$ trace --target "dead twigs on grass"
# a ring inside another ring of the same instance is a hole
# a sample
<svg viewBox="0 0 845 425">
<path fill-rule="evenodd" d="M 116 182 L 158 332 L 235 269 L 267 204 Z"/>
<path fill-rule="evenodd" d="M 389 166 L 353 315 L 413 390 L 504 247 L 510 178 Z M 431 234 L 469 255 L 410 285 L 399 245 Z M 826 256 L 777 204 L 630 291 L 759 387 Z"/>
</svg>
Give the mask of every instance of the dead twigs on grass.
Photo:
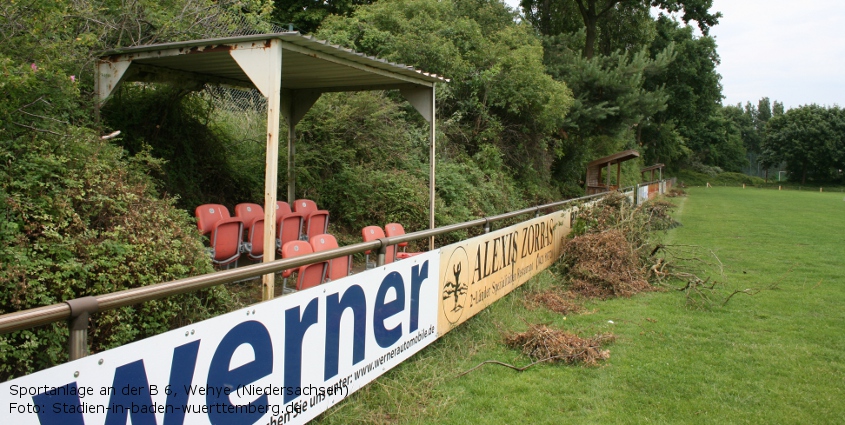
<svg viewBox="0 0 845 425">
<path fill-rule="evenodd" d="M 697 308 L 708 308 L 715 305 L 720 297 L 719 290 L 727 280 L 724 271 L 724 265 L 717 255 L 711 250 L 695 245 L 659 245 L 652 252 L 653 264 L 647 272 L 648 279 L 658 285 L 672 288 L 685 293 L 687 305 Z M 683 286 L 677 287 L 678 281 Z"/>
<path fill-rule="evenodd" d="M 541 363 L 561 361 L 568 364 L 580 363 L 586 366 L 598 366 L 600 361 L 608 359 L 611 351 L 602 349 L 602 345 L 615 340 L 615 336 L 611 334 L 598 335 L 591 338 L 583 338 L 568 332 L 550 328 L 545 325 L 529 325 L 529 329 L 524 332 L 514 333 L 505 336 L 505 341 L 508 346 L 519 349 L 526 355 L 533 359 L 539 359 L 525 366 L 519 367 L 496 360 L 487 360 L 455 376 L 461 377 L 487 364 L 493 364 L 503 366 L 521 372 Z"/>
<path fill-rule="evenodd" d="M 506 336 L 505 341 L 509 347 L 521 349 L 523 353 L 534 359 L 551 359 L 568 363 L 582 363 L 589 366 L 595 366 L 600 361 L 609 358 L 610 350 L 602 350 L 601 346 L 605 343 L 615 340 L 615 336 L 611 334 L 598 335 L 591 338 L 583 338 L 568 332 L 551 328 L 542 325 L 530 325 L 528 331 L 516 333 Z"/>
<path fill-rule="evenodd" d="M 555 358 L 549 358 L 539 360 L 522 367 L 518 367 L 513 365 L 495 360 L 487 360 L 478 364 L 472 368 L 465 371 L 455 376 L 457 377 L 455 378 L 463 376 L 477 369 L 486 364 L 494 364 L 504 366 L 512 369 L 518 372 L 522 372 L 535 365 L 549 361 L 555 360 Z"/>
</svg>

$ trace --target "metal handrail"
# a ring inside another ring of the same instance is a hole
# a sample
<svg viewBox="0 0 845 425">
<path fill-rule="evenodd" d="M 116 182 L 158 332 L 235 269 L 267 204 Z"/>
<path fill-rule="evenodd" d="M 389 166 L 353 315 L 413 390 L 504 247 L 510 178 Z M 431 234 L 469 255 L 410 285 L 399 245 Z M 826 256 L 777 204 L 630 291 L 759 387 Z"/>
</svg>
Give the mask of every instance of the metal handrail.
<svg viewBox="0 0 845 425">
<path fill-rule="evenodd" d="M 502 214 L 459 223 L 356 244 L 310 254 L 196 276 L 90 297 L 83 297 L 75 300 L 87 299 L 96 306 L 95 311 L 104 311 L 180 294 L 199 290 L 222 284 L 226 284 L 336 258 L 382 248 L 404 242 L 409 242 L 483 225 L 488 227 L 490 223 L 531 213 L 538 214 L 543 211 L 569 204 L 604 196 L 606 192 L 561 201 Z M 0 315 L 0 335 L 64 320 L 73 320 L 72 306 L 74 299 L 61 303 Z M 624 192 L 636 187 L 630 186 L 617 191 Z"/>
</svg>

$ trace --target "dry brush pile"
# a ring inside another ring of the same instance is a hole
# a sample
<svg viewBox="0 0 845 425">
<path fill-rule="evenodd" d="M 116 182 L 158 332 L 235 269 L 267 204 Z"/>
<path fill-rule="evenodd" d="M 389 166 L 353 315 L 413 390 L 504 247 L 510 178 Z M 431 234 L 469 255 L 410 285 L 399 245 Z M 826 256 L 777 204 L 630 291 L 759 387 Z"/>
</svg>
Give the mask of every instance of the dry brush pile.
<svg viewBox="0 0 845 425">
<path fill-rule="evenodd" d="M 584 297 L 605 299 L 620 296 L 627 297 L 639 292 L 650 290 L 654 287 L 648 281 L 648 272 L 659 246 L 654 236 L 657 231 L 665 230 L 678 225 L 670 215 L 673 204 L 660 200 L 649 201 L 639 206 L 633 206 L 627 197 L 618 193 L 612 193 L 591 206 L 580 207 L 573 228 L 573 237 L 566 242 L 560 265 L 569 282 L 570 289 Z"/>
<path fill-rule="evenodd" d="M 604 334 L 595 336 L 591 338 L 583 338 L 568 332 L 550 328 L 545 325 L 531 325 L 527 331 L 506 335 L 506 344 L 512 348 L 519 349 L 526 355 L 538 361 L 563 362 L 570 364 L 581 363 L 587 366 L 597 366 L 599 361 L 608 359 L 611 351 L 602 349 L 602 345 L 615 339 L 612 334 Z"/>
</svg>

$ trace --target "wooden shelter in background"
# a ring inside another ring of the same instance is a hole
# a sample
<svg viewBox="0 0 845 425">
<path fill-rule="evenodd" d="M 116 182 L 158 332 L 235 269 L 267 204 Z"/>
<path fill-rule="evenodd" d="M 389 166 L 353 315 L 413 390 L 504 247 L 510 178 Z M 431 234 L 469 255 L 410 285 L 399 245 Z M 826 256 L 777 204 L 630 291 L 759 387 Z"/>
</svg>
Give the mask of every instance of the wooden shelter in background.
<svg viewBox="0 0 845 425">
<path fill-rule="evenodd" d="M 621 163 L 625 161 L 639 157 L 639 153 L 635 150 L 626 150 L 615 154 L 594 160 L 587 164 L 587 171 L 585 187 L 587 196 L 588 195 L 606 192 L 618 189 L 621 176 Z M 617 166 L 616 179 L 616 185 L 611 185 L 611 166 L 615 164 Z M 606 173 L 603 178 L 603 172 L 606 168 Z"/>
<path fill-rule="evenodd" d="M 666 165 L 659 163 L 648 167 L 642 168 L 641 171 L 642 179 L 645 181 L 651 181 L 662 180 L 662 170 Z M 651 178 L 647 180 L 646 173 L 651 172 Z M 656 180 L 655 176 L 655 172 L 659 173 Z"/>
</svg>

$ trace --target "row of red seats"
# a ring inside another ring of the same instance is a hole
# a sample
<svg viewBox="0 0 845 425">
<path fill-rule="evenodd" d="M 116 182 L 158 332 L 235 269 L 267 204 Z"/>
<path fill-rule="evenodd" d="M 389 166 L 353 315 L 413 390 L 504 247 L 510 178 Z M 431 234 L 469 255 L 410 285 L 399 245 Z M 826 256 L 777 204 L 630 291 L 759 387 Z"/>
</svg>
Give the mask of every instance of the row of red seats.
<svg viewBox="0 0 845 425">
<path fill-rule="evenodd" d="M 297 269 L 284 270 L 283 275 L 285 280 L 296 271 L 295 289 L 300 290 L 309 288 L 330 281 L 342 278 L 351 274 L 352 255 L 336 258 L 321 262 L 301 266 Z M 281 248 L 282 258 L 289 258 L 339 248 L 336 238 L 330 234 L 315 235 L 307 242 L 301 240 L 291 241 L 284 244 Z"/>
<path fill-rule="evenodd" d="M 388 223 L 384 229 L 378 226 L 368 226 L 362 229 L 363 242 L 368 242 L 387 237 L 394 237 L 406 234 L 404 228 L 400 223 Z M 391 245 L 386 248 L 385 263 L 386 264 L 420 254 L 419 252 L 410 253 L 405 252 L 408 242 L 403 242 L 395 245 Z M 365 251 L 367 267 L 370 267 L 369 257 L 370 251 Z M 396 252 L 396 246 L 402 248 L 402 252 Z"/>
<path fill-rule="evenodd" d="M 327 261 L 304 265 L 295 270 L 285 270 L 282 275 L 286 279 L 295 272 L 297 273 L 295 286 L 296 290 L 306 289 L 323 283 L 350 275 L 352 267 L 352 255 L 336 258 Z M 311 237 L 309 242 L 301 241 L 291 241 L 284 244 L 282 248 L 282 258 L 288 258 L 338 248 L 336 238 L 329 234 L 322 234 Z M 403 227 L 400 223 L 389 223 L 384 230 L 378 226 L 368 226 L 361 230 L 364 242 L 376 240 L 381 238 L 398 236 L 406 234 Z M 408 242 L 403 242 L 399 244 L 388 246 L 385 258 L 385 264 L 420 254 L 405 252 Z M 403 248 L 403 252 L 396 252 L 396 246 Z M 369 266 L 369 257 L 370 251 L 366 251 L 367 262 Z"/>
<path fill-rule="evenodd" d="M 195 211 L 199 230 L 209 238 L 213 263 L 220 267 L 227 267 L 236 263 L 242 253 L 246 253 L 251 260 L 263 259 L 264 233 L 264 210 L 259 204 L 243 203 L 235 206 L 235 217 L 231 217 L 227 208 L 219 204 L 207 204 L 197 207 Z M 338 248 L 336 237 L 327 234 L 328 210 L 319 210 L 312 200 L 296 200 L 293 209 L 287 202 L 277 201 L 277 214 L 276 248 L 283 259 Z M 352 256 L 347 256 L 303 266 L 282 272 L 285 279 L 297 272 L 295 287 L 299 291 L 331 280 L 335 280 L 351 274 Z M 368 226 L 361 230 L 364 242 L 406 234 L 400 223 L 390 223 L 383 229 L 377 226 Z M 405 252 L 408 242 L 388 246 L 384 264 L 419 254 Z M 396 246 L 403 248 L 403 252 L 396 252 Z M 369 266 L 369 250 L 366 261 Z"/>
<path fill-rule="evenodd" d="M 242 253 L 246 253 L 251 260 L 259 261 L 263 258 L 264 240 L 264 210 L 260 205 L 252 203 L 242 203 L 235 206 L 235 217 L 230 216 L 229 211 L 225 206 L 218 204 L 206 204 L 196 207 L 197 226 L 203 235 L 209 235 L 212 262 L 219 267 L 227 267 L 236 263 Z M 327 232 L 329 214 L 328 210 L 319 210 L 314 200 L 301 199 L 294 202 L 293 209 L 287 202 L 281 201 L 276 202 L 276 247 L 279 253 L 286 242 L 298 240 L 308 240 L 312 237 Z"/>
</svg>

